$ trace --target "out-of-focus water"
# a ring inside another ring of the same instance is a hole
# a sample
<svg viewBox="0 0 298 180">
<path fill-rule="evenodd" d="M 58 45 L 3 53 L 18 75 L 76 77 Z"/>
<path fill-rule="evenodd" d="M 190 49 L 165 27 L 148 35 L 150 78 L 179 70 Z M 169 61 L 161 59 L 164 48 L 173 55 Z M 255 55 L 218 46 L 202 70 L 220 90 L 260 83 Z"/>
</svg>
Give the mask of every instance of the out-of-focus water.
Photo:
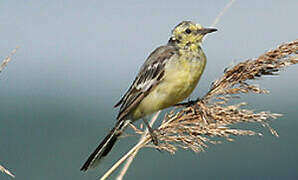
<svg viewBox="0 0 298 180">
<path fill-rule="evenodd" d="M 192 20 L 208 27 L 227 1 L 171 1 L 167 2 L 149 1 L 57 1 L 21 1 L 0 1 L 0 56 L 2 60 L 14 47 L 21 46 L 6 69 L 0 75 L 0 164 L 8 168 L 16 175 L 16 179 L 44 180 L 61 179 L 96 179 L 135 143 L 137 138 L 133 137 L 124 138 L 118 143 L 109 156 L 98 169 L 85 173 L 79 171 L 82 164 L 112 126 L 118 110 L 111 108 L 127 89 L 144 60 L 153 49 L 167 41 L 172 28 L 182 20 Z M 284 114 L 284 116 L 272 122 L 272 126 L 280 133 L 279 139 L 273 136 L 259 125 L 243 125 L 242 128 L 251 128 L 264 132 L 264 137 L 237 137 L 235 142 L 227 142 L 220 145 L 212 145 L 203 153 L 198 154 L 188 151 L 179 150 L 174 156 L 151 149 L 141 150 L 127 173 L 126 179 L 298 179 L 297 131 L 298 127 L 297 114 L 298 65 L 289 68 L 278 77 L 264 79 L 260 84 L 272 92 L 268 95 L 254 95 L 247 98 L 250 108 L 270 111 Z M 205 93 L 213 80 L 222 74 L 223 69 L 233 63 L 257 56 L 281 43 L 297 39 L 298 24 L 297 1 L 258 1 L 237 1 L 223 17 L 217 27 L 219 31 L 209 36 L 203 46 L 208 58 L 207 67 L 199 85 L 191 97 L 196 97 Z M 0 180 L 12 179 L 0 172 Z"/>
</svg>

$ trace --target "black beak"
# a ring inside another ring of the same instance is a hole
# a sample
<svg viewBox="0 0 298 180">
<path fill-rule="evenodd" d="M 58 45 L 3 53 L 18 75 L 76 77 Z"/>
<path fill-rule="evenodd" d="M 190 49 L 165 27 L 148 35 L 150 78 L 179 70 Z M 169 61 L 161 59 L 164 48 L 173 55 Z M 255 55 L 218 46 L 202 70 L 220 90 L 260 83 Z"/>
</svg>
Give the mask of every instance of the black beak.
<svg viewBox="0 0 298 180">
<path fill-rule="evenodd" d="M 198 32 L 199 33 L 204 35 L 210 33 L 217 31 L 217 29 L 213 28 L 202 28 L 204 29 L 199 29 Z"/>
</svg>

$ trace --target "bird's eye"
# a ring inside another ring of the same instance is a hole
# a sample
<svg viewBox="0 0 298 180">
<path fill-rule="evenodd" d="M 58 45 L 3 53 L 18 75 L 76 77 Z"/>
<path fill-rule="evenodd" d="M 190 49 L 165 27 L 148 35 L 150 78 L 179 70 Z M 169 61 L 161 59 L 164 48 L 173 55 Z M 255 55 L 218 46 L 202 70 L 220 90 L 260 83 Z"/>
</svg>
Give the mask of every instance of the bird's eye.
<svg viewBox="0 0 298 180">
<path fill-rule="evenodd" d="M 188 34 L 192 33 L 191 32 L 191 30 L 189 29 L 187 29 L 184 31 Z"/>
</svg>

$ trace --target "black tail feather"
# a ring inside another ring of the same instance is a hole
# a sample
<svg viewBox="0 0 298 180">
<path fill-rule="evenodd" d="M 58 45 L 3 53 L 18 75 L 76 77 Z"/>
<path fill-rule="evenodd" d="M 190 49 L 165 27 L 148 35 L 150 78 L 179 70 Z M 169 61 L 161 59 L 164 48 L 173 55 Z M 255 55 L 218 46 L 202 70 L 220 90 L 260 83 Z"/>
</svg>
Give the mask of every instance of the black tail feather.
<svg viewBox="0 0 298 180">
<path fill-rule="evenodd" d="M 109 133 L 102 141 L 94 151 L 89 157 L 82 167 L 81 166 L 81 171 L 86 171 L 90 168 L 95 166 L 98 164 L 99 160 L 106 156 L 111 150 L 118 138 L 127 125 L 128 120 L 121 120 L 123 121 L 118 121 L 115 126 Z"/>
</svg>

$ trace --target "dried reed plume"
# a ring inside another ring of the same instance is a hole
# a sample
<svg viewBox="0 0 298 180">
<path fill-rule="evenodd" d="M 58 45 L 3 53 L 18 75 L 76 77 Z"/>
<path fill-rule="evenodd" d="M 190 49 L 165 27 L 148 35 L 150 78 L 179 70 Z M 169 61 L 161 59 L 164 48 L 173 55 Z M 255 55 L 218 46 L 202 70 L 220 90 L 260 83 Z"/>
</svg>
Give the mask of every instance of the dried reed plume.
<svg viewBox="0 0 298 180">
<path fill-rule="evenodd" d="M 0 66 L 0 74 L 7 65 L 8 63 L 9 62 L 11 61 L 11 57 L 16 53 L 17 48 L 15 48 L 2 62 Z M 0 171 L 9 175 L 12 177 L 15 177 L 10 171 L 6 169 L 2 166 L 0 164 Z"/>
<path fill-rule="evenodd" d="M 231 128 L 231 125 L 244 122 L 249 123 L 259 123 L 268 128 L 273 135 L 278 136 L 277 132 L 269 126 L 268 122 L 282 115 L 263 111 L 257 112 L 244 108 L 245 103 L 232 104 L 231 100 L 239 95 L 247 93 L 259 93 L 257 94 L 269 93 L 268 91 L 248 82 L 250 80 L 258 80 L 261 76 L 270 75 L 277 75 L 280 70 L 288 66 L 298 63 L 298 38 L 297 40 L 281 45 L 275 49 L 267 52 L 255 59 L 249 59 L 225 70 L 223 76 L 212 83 L 211 87 L 208 93 L 196 101 L 179 104 L 183 108 L 177 112 L 173 111 L 166 115 L 158 129 L 157 135 L 159 140 L 158 146 L 152 145 L 149 133 L 132 126 L 137 134 L 145 134 L 144 138 L 116 163 L 101 179 L 105 179 L 120 165 L 129 157 L 143 147 L 153 147 L 174 154 L 178 148 L 190 149 L 196 152 L 202 152 L 210 144 L 216 144 L 224 140 L 232 141 L 232 136 L 246 135 L 250 136 L 257 135 L 261 136 L 261 133 L 250 130 Z M 218 141 L 218 137 L 223 138 Z"/>
<path fill-rule="evenodd" d="M 246 81 L 258 79 L 264 75 L 276 75 L 283 68 L 290 65 L 298 63 L 298 40 L 281 45 L 276 49 L 269 51 L 255 59 L 250 59 L 240 63 L 233 67 L 226 70 L 223 76 L 217 80 L 213 82 L 211 88 L 208 93 L 196 102 L 184 103 L 180 105 L 187 106 L 177 113 L 172 112 L 165 117 L 159 129 L 159 135 L 160 145 L 153 147 L 173 153 L 180 147 L 186 149 L 190 149 L 195 152 L 199 152 L 204 150 L 208 143 L 216 144 L 220 141 L 213 141 L 211 137 L 222 137 L 229 141 L 232 140 L 231 135 L 262 135 L 252 130 L 232 129 L 230 125 L 243 122 L 254 122 L 259 123 L 268 128 L 273 135 L 278 136 L 277 132 L 269 126 L 268 121 L 276 118 L 282 115 L 268 112 L 256 112 L 244 108 L 246 103 L 231 104 L 231 100 L 237 95 L 247 93 L 270 93 L 266 90 L 260 88 L 256 85 L 250 84 Z"/>
</svg>

